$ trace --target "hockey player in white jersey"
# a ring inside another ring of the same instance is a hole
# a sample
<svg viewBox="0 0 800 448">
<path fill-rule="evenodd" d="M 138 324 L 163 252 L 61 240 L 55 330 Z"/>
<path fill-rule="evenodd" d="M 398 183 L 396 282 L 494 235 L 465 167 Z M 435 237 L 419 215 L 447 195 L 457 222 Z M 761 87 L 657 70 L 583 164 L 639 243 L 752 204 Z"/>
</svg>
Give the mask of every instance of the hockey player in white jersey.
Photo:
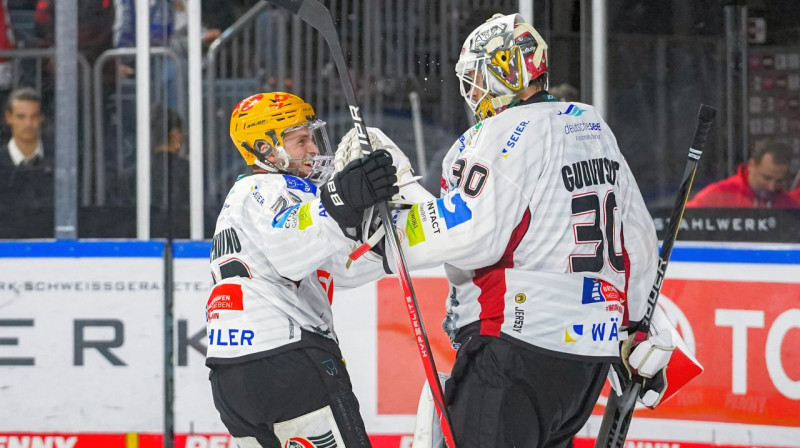
<svg viewBox="0 0 800 448">
<path fill-rule="evenodd" d="M 230 131 L 232 140 L 250 168 L 250 173 L 239 178 L 228 193 L 216 224 L 210 259 L 214 286 L 206 307 L 208 345 L 207 358 L 214 401 L 223 422 L 240 447 L 327 446 L 366 447 L 370 445 L 333 328 L 331 308 L 335 288 L 358 286 L 384 274 L 380 259 L 360 260 L 345 270 L 345 264 L 352 242 L 343 232 L 358 233 L 352 228 L 361 222 L 364 209 L 397 193 L 395 169 L 387 152 L 379 151 L 345 166 L 335 176 L 347 174 L 345 183 L 338 182 L 336 220 L 331 219 L 321 200 L 319 186 L 329 178 L 333 170 L 333 154 L 325 132 L 325 123 L 315 118 L 312 106 L 292 94 L 279 92 L 258 94 L 242 100 L 233 110 Z"/>
<path fill-rule="evenodd" d="M 656 339 L 620 351 L 620 343 L 642 315 L 656 273 L 657 243 L 654 225 L 631 172 L 607 123 L 590 104 L 560 102 L 547 92 L 547 46 L 536 30 L 518 15 L 496 15 L 469 34 L 455 69 L 461 82 L 461 93 L 479 122 L 460 137 L 443 160 L 442 196 L 393 214 L 407 264 L 412 270 L 443 264 L 451 287 L 444 326 L 458 349 L 455 365 L 444 390 L 457 447 L 566 447 L 587 420 L 603 386 L 610 362 L 627 359 L 631 369 L 644 376 L 662 375 L 673 345 Z M 654 406 L 664 387 L 648 396 Z"/>
</svg>

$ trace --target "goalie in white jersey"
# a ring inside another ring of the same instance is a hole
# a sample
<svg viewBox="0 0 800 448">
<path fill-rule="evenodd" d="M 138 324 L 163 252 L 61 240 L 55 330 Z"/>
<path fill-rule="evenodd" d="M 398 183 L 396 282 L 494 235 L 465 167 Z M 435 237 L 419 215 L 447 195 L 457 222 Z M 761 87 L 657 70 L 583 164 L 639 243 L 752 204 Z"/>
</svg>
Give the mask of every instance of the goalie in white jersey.
<svg viewBox="0 0 800 448">
<path fill-rule="evenodd" d="M 363 211 L 379 201 L 385 201 L 398 191 L 392 159 L 386 152 L 377 151 L 344 167 L 336 176 L 347 173 L 351 183 L 340 183 L 336 221 L 329 216 L 321 202 L 318 188 L 333 172 L 333 154 L 325 132 L 325 123 L 315 118 L 313 108 L 295 95 L 280 92 L 258 94 L 240 101 L 231 116 L 231 138 L 251 170 L 233 184 L 220 213 L 212 243 L 211 270 L 215 285 L 206 308 L 208 343 L 207 359 L 214 402 L 225 425 L 240 447 L 323 446 L 370 447 L 332 324 L 331 305 L 335 288 L 356 286 L 373 280 L 384 274 L 379 260 L 361 260 L 344 269 L 352 241 L 342 232 L 360 223 Z"/>
<path fill-rule="evenodd" d="M 625 329 L 641 318 L 656 273 L 657 243 L 654 225 L 632 174 L 607 123 L 590 104 L 560 102 L 547 92 L 547 46 L 536 30 L 517 15 L 496 15 L 472 32 L 464 44 L 456 67 L 462 94 L 480 122 L 458 138 L 443 161 L 442 197 L 414 204 L 410 209 L 395 212 L 395 219 L 407 265 L 412 269 L 444 265 L 451 289 L 444 326 L 459 349 L 453 371 L 444 388 L 457 447 L 565 447 L 586 422 L 602 388 L 610 362 L 618 360 Z M 644 376 L 662 372 L 671 351 L 671 345 L 647 342 L 635 348 L 647 361 L 630 362 Z"/>
</svg>

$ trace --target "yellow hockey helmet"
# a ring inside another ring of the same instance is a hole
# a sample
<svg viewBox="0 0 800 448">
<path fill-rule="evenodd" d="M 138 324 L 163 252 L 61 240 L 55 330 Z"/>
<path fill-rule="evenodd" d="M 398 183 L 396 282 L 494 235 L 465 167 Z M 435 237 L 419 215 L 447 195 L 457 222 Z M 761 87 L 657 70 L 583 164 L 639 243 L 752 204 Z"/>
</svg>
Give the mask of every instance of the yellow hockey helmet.
<svg viewBox="0 0 800 448">
<path fill-rule="evenodd" d="M 258 93 L 240 101 L 233 110 L 230 122 L 230 135 L 234 144 L 248 165 L 254 165 L 271 172 L 285 173 L 306 178 L 316 183 L 324 183 L 333 171 L 333 151 L 326 134 L 325 122 L 316 119 L 312 106 L 296 96 L 285 92 Z M 317 150 L 302 158 L 292 158 L 285 146 L 285 137 L 291 133 L 303 129 L 307 129 Z"/>
</svg>

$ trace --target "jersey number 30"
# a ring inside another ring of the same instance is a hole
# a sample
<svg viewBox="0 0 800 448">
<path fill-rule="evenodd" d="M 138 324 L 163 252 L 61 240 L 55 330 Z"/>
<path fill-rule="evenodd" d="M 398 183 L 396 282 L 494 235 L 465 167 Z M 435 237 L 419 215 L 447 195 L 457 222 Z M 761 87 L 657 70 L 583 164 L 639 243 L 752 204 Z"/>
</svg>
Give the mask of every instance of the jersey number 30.
<svg viewBox="0 0 800 448">
<path fill-rule="evenodd" d="M 592 192 L 572 197 L 572 216 L 590 216 L 594 219 L 590 222 L 584 222 L 573 224 L 573 231 L 576 244 L 581 245 L 589 244 L 594 245 L 594 253 L 571 255 L 569 259 L 571 272 L 600 272 L 607 261 L 615 271 L 620 272 L 624 271 L 624 265 L 622 253 L 617 253 L 615 242 L 620 237 L 620 230 L 615 222 L 616 198 L 613 191 L 608 191 L 605 196 L 602 207 L 597 192 Z"/>
</svg>

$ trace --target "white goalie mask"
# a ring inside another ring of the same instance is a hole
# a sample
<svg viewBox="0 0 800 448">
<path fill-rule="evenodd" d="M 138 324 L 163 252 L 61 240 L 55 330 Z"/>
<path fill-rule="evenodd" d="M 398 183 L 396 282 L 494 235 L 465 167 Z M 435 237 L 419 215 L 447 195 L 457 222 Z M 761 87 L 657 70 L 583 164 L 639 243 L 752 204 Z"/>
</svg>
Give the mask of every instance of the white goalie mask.
<svg viewBox="0 0 800 448">
<path fill-rule="evenodd" d="M 468 36 L 462 48 L 456 67 L 456 74 L 460 81 L 460 93 L 479 121 L 496 114 L 508 107 L 518 93 L 527 88 L 531 80 L 547 75 L 547 45 L 536 30 L 529 24 L 525 23 L 519 14 L 506 15 L 497 14 L 478 27 Z"/>
</svg>

